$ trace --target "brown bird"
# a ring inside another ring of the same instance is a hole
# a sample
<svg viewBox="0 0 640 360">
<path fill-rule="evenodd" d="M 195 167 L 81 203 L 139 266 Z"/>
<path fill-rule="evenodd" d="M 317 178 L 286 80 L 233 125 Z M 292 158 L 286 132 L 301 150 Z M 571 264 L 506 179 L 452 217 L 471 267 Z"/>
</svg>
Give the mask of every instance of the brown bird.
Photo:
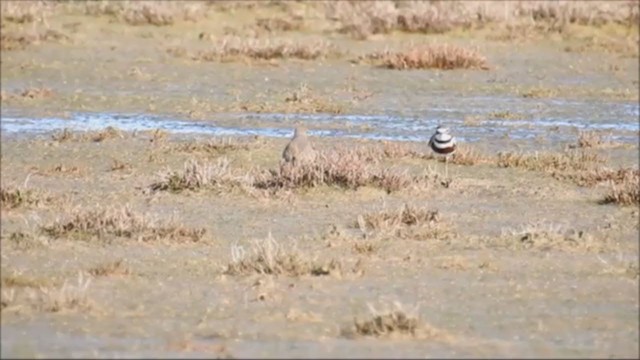
<svg viewBox="0 0 640 360">
<path fill-rule="evenodd" d="M 295 126 L 294 135 L 291 141 L 287 145 L 284 150 L 282 156 L 283 161 L 295 165 L 313 162 L 316 158 L 317 154 L 312 146 L 306 133 L 306 128 L 302 126 Z"/>
</svg>

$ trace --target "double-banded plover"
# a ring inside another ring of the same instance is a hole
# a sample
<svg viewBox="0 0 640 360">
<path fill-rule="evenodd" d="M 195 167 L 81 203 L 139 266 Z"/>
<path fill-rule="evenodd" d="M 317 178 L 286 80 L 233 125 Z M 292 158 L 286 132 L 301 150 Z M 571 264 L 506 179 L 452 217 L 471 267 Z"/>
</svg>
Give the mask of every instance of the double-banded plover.
<svg viewBox="0 0 640 360">
<path fill-rule="evenodd" d="M 456 151 L 456 141 L 454 137 L 449 134 L 449 129 L 442 126 L 438 126 L 435 133 L 430 139 L 429 144 L 430 148 L 437 154 L 444 155 L 445 159 L 445 177 L 448 177 L 448 156 L 452 154 Z"/>
<path fill-rule="evenodd" d="M 294 135 L 290 142 L 286 146 L 282 154 L 282 160 L 286 163 L 290 163 L 295 166 L 300 164 L 311 163 L 316 159 L 317 154 L 310 142 L 306 132 L 306 128 L 302 126 L 295 126 Z"/>
</svg>

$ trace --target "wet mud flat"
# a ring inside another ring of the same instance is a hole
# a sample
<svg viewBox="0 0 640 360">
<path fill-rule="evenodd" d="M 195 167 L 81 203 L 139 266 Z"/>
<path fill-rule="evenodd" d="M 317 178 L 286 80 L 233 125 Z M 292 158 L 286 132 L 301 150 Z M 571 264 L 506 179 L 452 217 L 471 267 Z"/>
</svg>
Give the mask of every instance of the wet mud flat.
<svg viewBox="0 0 640 360">
<path fill-rule="evenodd" d="M 449 164 L 450 184 L 442 185 L 443 162 L 413 155 L 387 155 L 373 166 L 416 176 L 415 184 L 391 192 L 372 185 L 346 189 L 337 184 L 266 191 L 238 180 L 264 169 L 276 169 L 286 139 L 245 137 L 193 139 L 153 132 L 128 133 L 108 131 L 53 133 L 30 139 L 3 138 L 3 191 L 20 188 L 22 200 L 15 207 L 2 209 L 3 351 L 6 355 L 139 356 L 336 356 L 347 353 L 362 356 L 455 356 L 535 354 L 578 356 L 633 354 L 637 346 L 638 276 L 637 207 L 600 203 L 610 190 L 606 183 L 585 187 L 540 171 L 500 167 L 488 160 L 473 165 Z M 390 142 L 312 138 L 319 151 L 390 148 Z M 149 190 L 171 178 L 166 171 L 185 178 L 193 161 L 201 175 L 215 180 L 190 189 Z M 395 317 L 376 334 L 356 325 L 398 312 L 416 321 L 407 325 Z M 216 169 L 228 160 L 231 175 L 206 175 L 206 165 Z M 424 144 L 401 145 L 425 153 Z"/>
<path fill-rule="evenodd" d="M 45 32 L 22 49 L 2 49 L 1 184 L 2 357 L 10 357 L 402 357 L 496 357 L 501 356 L 638 357 L 640 341 L 638 313 L 639 254 L 637 49 L 593 41 L 603 34 L 625 45 L 624 28 L 573 26 L 537 40 L 496 29 L 425 34 L 407 32 L 375 33 L 363 40 L 326 26 L 325 20 L 306 15 L 303 28 L 259 33 L 276 22 L 256 22 L 256 18 L 296 19 L 297 3 L 285 6 L 208 10 L 207 17 L 164 24 L 130 24 L 138 8 L 119 16 L 69 11 L 48 18 L 49 27 L 67 37 Z M 485 56 L 490 69 L 391 69 L 371 64 L 373 52 L 406 49 L 409 44 L 444 43 L 477 50 Z M 301 58 L 228 58 L 221 43 L 232 29 L 245 38 L 237 50 L 251 55 L 265 41 L 299 43 L 329 42 Z M 295 170 L 280 167 L 279 160 L 294 125 L 304 124 L 322 158 L 317 164 Z M 449 126 L 461 145 L 447 166 L 425 144 L 438 123 Z M 33 24 L 11 20 L 2 34 L 18 34 Z M 166 17 L 146 17 L 150 21 L 168 21 Z"/>
</svg>

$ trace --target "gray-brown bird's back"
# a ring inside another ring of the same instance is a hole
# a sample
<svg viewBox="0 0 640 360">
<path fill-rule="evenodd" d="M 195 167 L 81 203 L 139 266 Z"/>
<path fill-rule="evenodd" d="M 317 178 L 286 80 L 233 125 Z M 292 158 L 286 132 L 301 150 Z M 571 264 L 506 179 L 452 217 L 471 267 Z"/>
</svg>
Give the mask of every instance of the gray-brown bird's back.
<svg viewBox="0 0 640 360">
<path fill-rule="evenodd" d="M 306 133 L 306 129 L 299 126 L 295 128 L 294 136 L 284 149 L 282 156 L 283 161 L 287 163 L 291 163 L 294 165 L 313 162 L 316 157 L 316 152 L 313 148 Z"/>
</svg>

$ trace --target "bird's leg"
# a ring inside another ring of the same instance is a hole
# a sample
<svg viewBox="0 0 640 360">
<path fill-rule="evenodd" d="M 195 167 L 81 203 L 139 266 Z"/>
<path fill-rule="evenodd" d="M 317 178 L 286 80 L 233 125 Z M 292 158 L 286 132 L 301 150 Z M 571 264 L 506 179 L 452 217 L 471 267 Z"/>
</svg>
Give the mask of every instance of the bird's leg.
<svg viewBox="0 0 640 360">
<path fill-rule="evenodd" d="M 448 178 L 448 155 L 445 155 L 445 180 L 449 179 Z"/>
</svg>

